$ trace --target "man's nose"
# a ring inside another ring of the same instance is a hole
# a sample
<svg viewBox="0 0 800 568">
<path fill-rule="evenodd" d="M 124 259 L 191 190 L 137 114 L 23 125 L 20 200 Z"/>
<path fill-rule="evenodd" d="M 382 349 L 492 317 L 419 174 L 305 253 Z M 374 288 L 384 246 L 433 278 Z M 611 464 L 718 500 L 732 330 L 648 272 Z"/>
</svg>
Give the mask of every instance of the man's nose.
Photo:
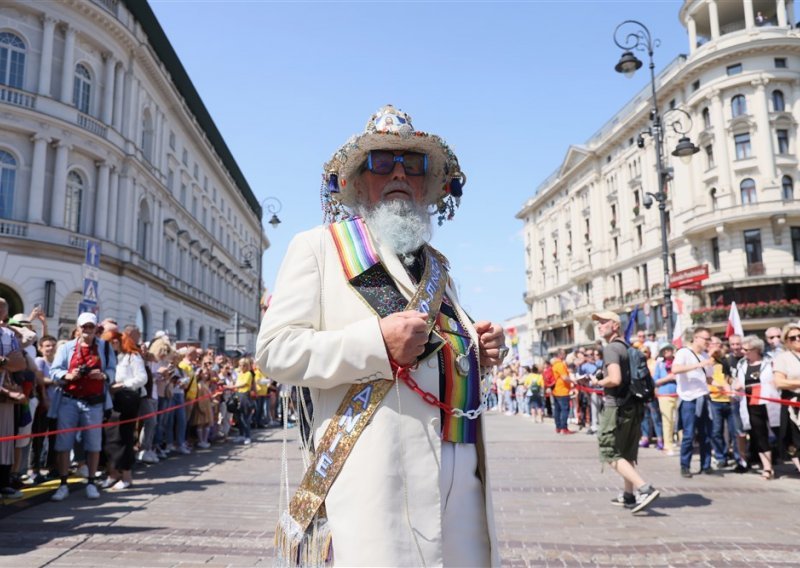
<svg viewBox="0 0 800 568">
<path fill-rule="evenodd" d="M 391 174 L 393 180 L 406 180 L 406 175 L 404 163 L 400 161 L 395 161 Z"/>
</svg>

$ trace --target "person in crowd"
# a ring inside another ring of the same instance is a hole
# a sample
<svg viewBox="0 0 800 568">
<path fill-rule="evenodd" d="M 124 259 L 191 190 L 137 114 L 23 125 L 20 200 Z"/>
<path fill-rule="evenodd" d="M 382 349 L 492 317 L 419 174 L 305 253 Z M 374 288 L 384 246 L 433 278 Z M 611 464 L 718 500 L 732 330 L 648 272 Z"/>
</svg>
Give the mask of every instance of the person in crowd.
<svg viewBox="0 0 800 568">
<path fill-rule="evenodd" d="M 414 131 L 408 114 L 386 105 L 371 118 L 364 133 L 344 145 L 326 166 L 323 201 L 328 219 L 343 219 L 298 236 L 290 247 L 257 342 L 257 358 L 265 374 L 280 381 L 314 388 L 318 418 L 317 441 L 347 391 L 381 387 L 369 395 L 386 399 L 371 417 L 324 500 L 338 564 L 487 566 L 500 563 L 492 528 L 490 498 L 478 427 L 483 407 L 480 368 L 500 364 L 508 352 L 500 325 L 469 319 L 460 307 L 453 289 L 448 288 L 447 261 L 427 244 L 432 232 L 430 211 L 437 211 L 441 222 L 453 216 L 460 199 L 464 178 L 454 154 L 439 137 Z M 367 262 L 349 270 L 348 248 L 335 246 L 339 238 L 371 251 Z M 442 417 L 435 401 L 452 409 L 457 407 L 472 415 Z M 426 393 L 423 399 L 409 387 L 408 377 Z M 370 310 L 368 298 L 375 300 L 376 311 Z M 454 384 L 464 396 L 455 397 Z"/>
<path fill-rule="evenodd" d="M 774 479 L 770 435 L 771 424 L 778 425 L 780 420 L 780 409 L 778 404 L 761 398 L 761 397 L 777 399 L 778 395 L 774 378 L 772 363 L 763 356 L 764 342 L 754 334 L 743 338 L 742 342 L 745 356 L 736 367 L 736 378 L 732 388 L 745 391 L 745 395 L 740 400 L 740 410 L 744 430 L 750 433 L 751 447 L 761 461 L 761 474 L 764 480 Z"/>
<path fill-rule="evenodd" d="M 663 344 L 658 351 L 658 358 L 653 376 L 656 387 L 656 398 L 661 419 L 664 449 L 665 453 L 670 456 L 676 455 L 675 441 L 676 427 L 676 412 L 678 404 L 677 387 L 674 373 L 672 371 L 675 350 L 672 344 Z"/>
<path fill-rule="evenodd" d="M 236 422 L 239 433 L 238 441 L 246 445 L 251 444 L 251 430 L 250 421 L 253 411 L 252 396 L 255 391 L 255 379 L 252 370 L 252 360 L 247 357 L 242 357 L 239 362 L 235 387 L 239 402 L 236 418 Z"/>
<path fill-rule="evenodd" d="M 57 418 L 57 430 L 67 431 L 57 434 L 55 449 L 58 454 L 58 467 L 61 483 L 51 499 L 58 501 L 65 499 L 69 493 L 67 482 L 69 463 L 69 452 L 74 444 L 76 433 L 68 430 L 81 426 L 92 426 L 93 428 L 82 431 L 82 440 L 87 456 L 88 482 L 85 493 L 89 499 L 96 499 L 100 497 L 95 482 L 102 440 L 101 425 L 105 408 L 111 404 L 109 385 L 113 384 L 116 370 L 116 355 L 108 343 L 96 337 L 97 318 L 94 313 L 84 312 L 79 315 L 76 323 L 81 335 L 59 348 L 50 369 L 52 378 L 59 386 L 54 395 L 51 406 L 49 416 Z"/>
<path fill-rule="evenodd" d="M 728 337 L 728 352 L 725 357 L 731 370 L 735 370 L 739 362 L 745 355 L 742 343 L 742 337 L 737 334 L 734 334 Z"/>
<path fill-rule="evenodd" d="M 599 428 L 599 420 L 602 408 L 602 395 L 593 388 L 587 397 L 587 411 L 590 416 L 590 425 L 587 431 L 587 435 L 593 435 L 597 433 Z M 598 367 L 596 352 L 593 348 L 585 350 L 585 358 L 578 370 L 578 376 L 584 384 L 588 384 L 591 380 L 602 368 L 602 361 Z"/>
<path fill-rule="evenodd" d="M 532 417 L 535 423 L 544 423 L 544 381 L 542 375 L 540 374 L 537 365 L 531 367 L 529 391 L 531 393 L 529 397 Z"/>
<path fill-rule="evenodd" d="M 197 448 L 206 449 L 210 447 L 210 436 L 211 426 L 213 422 L 213 415 L 211 395 L 212 395 L 212 382 L 214 378 L 211 367 L 213 361 L 208 361 L 204 368 L 198 370 L 196 377 L 197 383 L 197 392 L 196 403 L 192 406 L 190 422 L 190 426 L 196 429 L 197 441 Z"/>
<path fill-rule="evenodd" d="M 712 368 L 712 379 L 709 387 L 712 424 L 711 442 L 717 469 L 728 467 L 728 456 L 731 452 L 737 466 L 742 462 L 737 441 L 739 432 L 736 417 L 739 408 L 732 406 L 731 386 L 733 381 L 732 370 L 723 352 L 722 340 L 718 337 L 712 335 L 708 350 L 709 354 L 714 361 Z M 724 435 L 727 428 L 727 437 Z"/>
<path fill-rule="evenodd" d="M 700 472 L 705 473 L 712 473 L 711 464 L 711 428 L 709 388 L 714 361 L 707 352 L 711 337 L 710 329 L 703 327 L 697 327 L 689 335 L 693 338 L 688 347 L 683 347 L 677 351 L 672 366 L 672 371 L 676 378 L 680 418 L 683 431 L 680 452 L 681 475 L 686 478 L 692 478 L 692 473 L 690 467 L 695 437 L 697 437 L 700 451 Z"/>
<path fill-rule="evenodd" d="M 139 409 L 140 425 L 141 429 L 139 435 L 139 451 L 136 458 L 143 463 L 154 464 L 160 462 L 156 450 L 156 436 L 158 429 L 158 416 L 153 414 L 158 410 L 158 392 L 157 383 L 159 376 L 154 368 L 156 357 L 148 349 L 145 344 L 140 344 L 140 353 L 145 363 L 145 369 L 147 376 L 147 381 L 144 388 L 144 394 L 141 399 Z"/>
<path fill-rule="evenodd" d="M 20 387 L 14 381 L 11 374 L 22 371 L 27 368 L 27 361 L 15 334 L 8 326 L 8 306 L 6 301 L 0 297 L 0 438 L 14 436 L 14 416 L 16 404 L 24 404 L 27 400 Z M 14 440 L 9 441 L 0 441 L 0 495 L 4 498 L 13 499 L 22 497 L 22 493 L 11 486 L 11 471 L 14 460 Z"/>
<path fill-rule="evenodd" d="M 173 393 L 172 377 L 176 368 L 172 362 L 173 350 L 166 334 L 162 334 L 150 343 L 149 352 L 153 358 L 151 365 L 151 371 L 154 377 L 157 394 L 157 410 L 162 413 L 157 416 L 157 425 L 154 443 L 155 454 L 158 459 L 167 459 L 168 427 L 172 412 L 165 412 L 170 406 Z"/>
<path fill-rule="evenodd" d="M 41 402 L 35 413 L 32 434 L 42 434 L 56 430 L 55 421 L 47 417 L 51 399 L 57 386 L 53 382 L 50 375 L 50 367 L 55 356 L 57 341 L 55 337 L 46 334 L 39 339 L 39 350 L 41 354 L 35 361 L 37 368 L 43 377 L 44 391 L 40 396 Z M 53 448 L 55 443 L 55 435 L 40 436 L 32 438 L 31 473 L 33 484 L 40 484 L 48 479 L 42 473 L 42 469 L 46 469 L 49 477 L 55 474 L 57 468 L 55 462 L 55 451 L 45 451 L 45 440 L 48 448 Z"/>
<path fill-rule="evenodd" d="M 640 447 L 649 447 L 655 437 L 656 446 L 658 450 L 664 450 L 664 445 L 661 414 L 658 403 L 658 399 L 654 397 L 652 401 L 644 405 L 644 414 L 642 422 L 641 433 Z M 645 357 L 652 378 L 655 374 L 656 361 L 649 347 L 643 342 L 640 350 Z"/>
<path fill-rule="evenodd" d="M 775 358 L 778 354 L 784 350 L 781 328 L 776 327 L 769 327 L 765 332 L 766 346 L 765 355 L 768 355 L 771 359 Z"/>
<path fill-rule="evenodd" d="M 527 387 L 525 383 L 525 375 L 517 377 L 517 384 L 515 390 L 515 396 L 517 404 L 518 415 L 526 417 L 530 417 L 530 408 L 527 393 Z"/>
<path fill-rule="evenodd" d="M 569 370 L 563 360 L 558 356 L 552 358 L 550 362 L 555 382 L 552 388 L 552 394 L 554 402 L 554 415 L 556 432 L 560 434 L 572 434 L 575 432 L 568 428 L 568 421 L 570 405 L 570 392 L 573 384 L 570 378 Z"/>
<path fill-rule="evenodd" d="M 169 405 L 173 410 L 168 413 L 168 417 L 165 424 L 166 432 L 167 451 L 180 453 L 185 455 L 191 453 L 186 441 L 187 416 L 185 404 L 186 400 L 185 391 L 189 388 L 195 370 L 190 364 L 189 367 L 192 373 L 192 377 L 185 375 L 183 370 L 188 366 L 183 362 L 187 359 L 186 348 L 172 353 L 172 370 L 169 374 L 172 393 Z"/>
<path fill-rule="evenodd" d="M 631 381 L 628 348 L 620 333 L 620 317 L 615 312 L 605 311 L 591 314 L 598 327 L 598 334 L 607 342 L 603 354 L 604 364 L 602 378 L 595 376 L 590 378 L 590 386 L 604 388 L 604 403 L 598 435 L 598 440 L 601 462 L 609 464 L 623 479 L 623 491 L 611 504 L 625 507 L 636 513 L 648 507 L 660 496 L 660 492 L 643 479 L 637 468 L 638 444 L 643 414 L 643 405 L 630 396 L 629 387 Z"/>
<path fill-rule="evenodd" d="M 231 400 L 239 398 L 235 391 L 236 380 L 230 362 L 224 362 L 219 373 L 219 387 L 221 391 L 217 430 L 220 440 L 227 440 L 231 426 L 231 421 L 235 415 L 235 410 L 238 405 L 236 402 L 229 404 Z M 234 409 L 233 413 L 230 408 Z"/>
<path fill-rule="evenodd" d="M 798 473 L 800 473 L 800 406 L 800 353 L 800 322 L 786 324 L 782 331 L 782 339 L 786 349 L 773 359 L 774 383 L 780 391 L 780 398 L 788 403 L 781 406 L 780 429 L 779 439 L 783 442 L 786 453 L 790 458 Z"/>
<path fill-rule="evenodd" d="M 660 346 L 656 338 L 656 333 L 652 331 L 647 333 L 647 339 L 643 343 L 643 345 L 649 348 L 651 353 L 654 358 L 659 351 Z"/>
<path fill-rule="evenodd" d="M 254 410 L 252 421 L 252 427 L 260 429 L 267 427 L 268 417 L 267 405 L 268 395 L 269 379 L 265 377 L 257 366 L 254 370 L 255 388 L 255 393 L 253 402 Z"/>
<path fill-rule="evenodd" d="M 114 350 L 117 356 L 115 380 L 110 387 L 113 404 L 113 409 L 109 417 L 109 424 L 105 428 L 105 444 L 104 449 L 106 457 L 107 476 L 101 487 L 115 491 L 128 489 L 132 483 L 132 469 L 136 459 L 135 448 L 135 422 L 130 421 L 137 417 L 148 379 L 145 363 L 135 338 L 137 334 L 123 333 L 116 331 L 105 331 L 102 339 L 120 348 Z M 116 424 L 121 421 L 126 423 Z"/>
<path fill-rule="evenodd" d="M 506 366 L 503 370 L 502 374 L 503 378 L 502 387 L 505 414 L 509 416 L 516 414 L 515 397 L 515 384 L 516 380 L 510 368 Z"/>
</svg>

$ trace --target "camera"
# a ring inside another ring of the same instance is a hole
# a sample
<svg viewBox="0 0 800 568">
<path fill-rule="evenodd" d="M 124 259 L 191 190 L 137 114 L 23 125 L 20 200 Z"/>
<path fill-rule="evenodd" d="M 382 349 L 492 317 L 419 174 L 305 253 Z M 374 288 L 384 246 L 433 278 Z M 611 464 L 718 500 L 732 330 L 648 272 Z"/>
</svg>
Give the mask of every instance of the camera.
<svg viewBox="0 0 800 568">
<path fill-rule="evenodd" d="M 78 367 L 78 368 L 75 374 L 75 378 L 78 379 L 84 378 L 88 376 L 91 371 L 91 370 L 87 365 L 83 364 Z"/>
</svg>

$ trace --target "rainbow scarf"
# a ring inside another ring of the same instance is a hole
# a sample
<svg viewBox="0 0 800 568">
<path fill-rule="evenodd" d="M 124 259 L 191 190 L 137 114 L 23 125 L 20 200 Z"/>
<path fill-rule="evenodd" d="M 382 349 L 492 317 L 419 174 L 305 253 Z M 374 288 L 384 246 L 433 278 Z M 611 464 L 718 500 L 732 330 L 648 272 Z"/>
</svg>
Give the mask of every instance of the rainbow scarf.
<svg viewBox="0 0 800 568">
<path fill-rule="evenodd" d="M 356 277 L 380 262 L 376 248 L 371 239 L 362 218 L 357 216 L 328 225 L 348 281 Z"/>
<path fill-rule="evenodd" d="M 439 329 L 447 330 L 449 325 L 455 324 L 457 335 L 450 333 L 441 333 L 446 342 L 440 353 L 441 370 L 444 374 L 445 383 L 443 402 L 455 408 L 459 408 L 465 411 L 478 408 L 481 401 L 479 365 L 474 349 L 469 351 L 470 369 L 467 377 L 460 373 L 456 362 L 458 355 L 467 353 L 470 343 L 467 332 L 457 320 L 448 317 L 440 312 L 437 321 Z M 477 443 L 477 426 L 478 420 L 471 420 L 444 414 L 442 433 L 442 440 L 455 443 Z"/>
</svg>

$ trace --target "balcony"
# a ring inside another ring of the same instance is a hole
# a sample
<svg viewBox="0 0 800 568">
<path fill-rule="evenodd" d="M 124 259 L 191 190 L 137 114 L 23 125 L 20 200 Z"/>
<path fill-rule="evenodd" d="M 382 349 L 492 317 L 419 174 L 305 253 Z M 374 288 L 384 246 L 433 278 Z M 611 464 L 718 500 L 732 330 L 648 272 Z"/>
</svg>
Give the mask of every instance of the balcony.
<svg viewBox="0 0 800 568">
<path fill-rule="evenodd" d="M 4 85 L 0 85 L 0 102 L 31 109 L 34 109 L 36 105 L 36 95 L 22 90 L 12 88 Z"/>
<path fill-rule="evenodd" d="M 27 237 L 28 235 L 28 229 L 27 224 L 4 220 L 0 220 L 0 236 Z"/>
<path fill-rule="evenodd" d="M 105 124 L 85 114 L 78 112 L 76 123 L 82 128 L 92 133 L 102 137 L 106 137 L 107 127 Z"/>
<path fill-rule="evenodd" d="M 763 320 L 773 318 L 795 318 L 800 317 L 800 300 L 794 299 L 765 302 L 737 304 L 737 309 L 743 322 L 751 323 L 755 320 Z M 724 306 L 714 306 L 702 308 L 690 312 L 694 324 L 705 324 L 726 322 L 730 312 L 730 305 Z"/>
<path fill-rule="evenodd" d="M 780 199 L 743 205 L 739 204 L 714 210 L 706 209 L 704 213 L 702 209 L 689 210 L 680 214 L 684 221 L 684 236 L 689 236 L 702 234 L 717 230 L 717 227 L 724 227 L 738 223 L 751 222 L 757 219 L 764 219 L 776 214 L 786 212 L 786 203 Z M 699 213 L 694 214 L 695 210 Z"/>
<path fill-rule="evenodd" d="M 746 266 L 746 272 L 747 276 L 761 276 L 765 274 L 766 270 L 765 266 L 763 262 L 759 262 L 755 263 L 751 263 Z"/>
</svg>

